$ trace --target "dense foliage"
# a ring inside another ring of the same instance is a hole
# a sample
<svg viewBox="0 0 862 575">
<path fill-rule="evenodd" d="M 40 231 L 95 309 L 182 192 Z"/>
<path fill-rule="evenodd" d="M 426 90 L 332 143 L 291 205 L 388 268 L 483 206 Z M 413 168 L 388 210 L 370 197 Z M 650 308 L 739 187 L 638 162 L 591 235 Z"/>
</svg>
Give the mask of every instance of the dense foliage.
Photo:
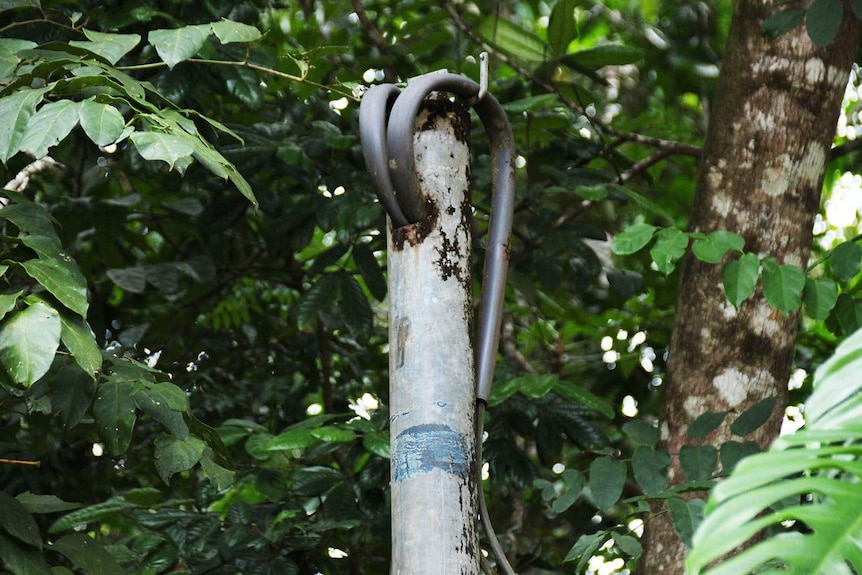
<svg viewBox="0 0 862 575">
<path fill-rule="evenodd" d="M 491 89 L 509 112 L 521 156 L 510 284 L 496 384 L 487 413 L 488 496 L 492 515 L 519 573 L 598 570 L 601 556 L 618 569 L 634 564 L 641 552 L 638 534 L 652 497 L 669 498 L 675 526 L 687 542 L 703 515 L 703 492 L 757 446 L 744 439 L 775 411 L 769 400 L 741 413 L 705 413 L 689 431 L 691 442 L 679 455 L 690 482 L 669 489 L 655 421 L 675 297 L 676 264 L 688 249 L 703 261 L 725 266 L 724 288 L 733 306 L 751 296 L 759 282 L 772 305 L 786 312 L 804 306 L 810 320 L 797 363 L 807 370 L 821 361 L 837 338 L 862 324 L 857 286 L 862 255 L 854 234 L 807 271 L 746 252 L 740 236 L 723 231 L 706 236 L 685 233 L 699 151 L 730 12 L 730 2 L 485 2 L 376 1 L 113 2 L 0 1 L 0 181 L 5 182 L 0 273 L 0 566 L 12 574 L 71 573 L 380 573 L 388 570 L 388 440 L 384 218 L 365 171 L 355 127 L 362 86 L 444 68 L 478 78 L 477 52 L 488 48 L 493 56 Z M 473 142 L 474 205 L 484 215 L 490 202 L 487 139 L 476 124 Z M 697 442 L 727 419 L 737 437 L 719 450 Z M 772 22 L 776 33 L 802 21 L 805 12 Z M 838 155 L 841 170 L 852 167 L 853 155 Z"/>
</svg>

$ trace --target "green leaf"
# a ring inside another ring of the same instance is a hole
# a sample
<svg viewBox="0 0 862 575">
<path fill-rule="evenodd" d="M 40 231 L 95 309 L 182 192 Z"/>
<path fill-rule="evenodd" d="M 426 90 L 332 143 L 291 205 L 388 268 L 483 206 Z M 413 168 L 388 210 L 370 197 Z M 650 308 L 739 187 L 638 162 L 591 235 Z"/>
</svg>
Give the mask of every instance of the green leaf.
<svg viewBox="0 0 862 575">
<path fill-rule="evenodd" d="M 345 272 L 340 273 L 340 299 L 339 308 L 344 319 L 351 332 L 361 341 L 367 340 L 373 328 L 373 313 L 367 297 L 359 284 L 352 274 Z"/>
<path fill-rule="evenodd" d="M 268 440 L 265 447 L 266 451 L 291 451 L 297 449 L 302 449 L 315 444 L 319 440 L 310 432 L 313 430 L 305 429 L 291 429 L 273 437 Z"/>
<path fill-rule="evenodd" d="M 740 414 L 732 424 L 730 428 L 732 433 L 739 436 L 746 436 L 759 428 L 768 421 L 774 410 L 778 397 L 772 396 L 764 399 L 756 403 Z"/>
<path fill-rule="evenodd" d="M 61 323 L 59 314 L 56 310 L 42 302 L 37 301 L 24 310 L 7 315 L 0 326 L 0 361 L 10 378 L 16 383 L 29 387 L 46 373 L 50 367 L 60 343 Z"/>
<path fill-rule="evenodd" d="M 569 551 L 562 562 L 566 563 L 578 559 L 574 572 L 577 573 L 582 573 L 587 566 L 589 560 L 595 553 L 603 543 L 606 537 L 604 530 L 596 533 L 582 535 Z"/>
<path fill-rule="evenodd" d="M 0 528 L 21 542 L 42 550 L 42 539 L 36 522 L 28 510 L 15 498 L 4 491 L 0 491 Z"/>
<path fill-rule="evenodd" d="M 172 435 L 161 435 L 155 439 L 155 466 L 158 474 L 165 484 L 169 484 L 170 479 L 173 475 L 190 469 L 201 460 L 206 444 L 197 437 L 189 436 L 184 440 Z"/>
<path fill-rule="evenodd" d="M 695 531 L 702 521 L 704 516 L 705 501 L 698 499 L 693 499 L 688 502 L 679 497 L 672 497 L 667 500 L 667 504 L 670 512 L 673 525 L 681 540 L 685 543 L 689 549 L 692 545 L 692 537 Z"/>
<path fill-rule="evenodd" d="M 741 304 L 752 295 L 756 286 L 760 263 L 759 258 L 754 253 L 746 253 L 736 260 L 726 263 L 722 271 L 722 283 L 726 297 L 737 310 Z"/>
<path fill-rule="evenodd" d="M 622 552 L 630 556 L 634 559 L 639 559 L 642 554 L 642 547 L 640 542 L 637 538 L 630 535 L 615 533 L 613 537 L 616 544 Z"/>
<path fill-rule="evenodd" d="M 560 514 L 564 512 L 574 504 L 584 489 L 585 481 L 583 474 L 576 470 L 568 469 L 563 473 L 563 479 L 565 487 L 560 497 L 553 500 L 551 507 L 554 513 Z"/>
<path fill-rule="evenodd" d="M 705 481 L 711 479 L 716 467 L 718 460 L 718 451 L 713 445 L 705 445 L 697 446 L 685 445 L 680 448 L 679 456 L 680 464 L 685 474 L 688 481 Z"/>
<path fill-rule="evenodd" d="M 826 279 L 816 279 L 806 278 L 804 297 L 806 313 L 813 319 L 821 321 L 827 319 L 830 313 L 837 303 L 838 297 L 838 289 L 836 284 L 832 280 Z"/>
<path fill-rule="evenodd" d="M 193 156 L 214 174 L 233 183 L 237 190 L 257 208 L 258 203 L 250 186 L 243 176 L 239 173 L 235 166 L 203 140 L 193 140 L 194 150 Z"/>
<path fill-rule="evenodd" d="M 526 397 L 535 398 L 540 398 L 545 396 L 555 387 L 559 380 L 555 374 L 529 374 L 516 378 L 517 382 L 518 391 Z"/>
<path fill-rule="evenodd" d="M 535 96 L 530 96 L 503 104 L 503 108 L 508 114 L 513 115 L 523 114 L 527 112 L 539 111 L 547 108 L 551 108 L 559 105 L 559 97 L 555 94 L 543 94 Z M 555 191 L 551 189 L 545 189 L 546 193 Z M 565 191 L 563 188 L 558 191 Z"/>
<path fill-rule="evenodd" d="M 53 523 L 49 528 L 48 533 L 55 534 L 71 530 L 78 528 L 82 525 L 87 525 L 103 518 L 112 516 L 127 512 L 138 507 L 137 505 L 120 497 L 115 496 L 101 503 L 76 510 L 62 517 Z"/>
<path fill-rule="evenodd" d="M 211 448 L 206 447 L 200 460 L 201 469 L 216 489 L 220 491 L 225 489 L 234 484 L 236 477 L 236 472 L 220 465 L 216 462 L 214 453 Z"/>
<path fill-rule="evenodd" d="M 14 575 L 51 575 L 51 569 L 42 557 L 41 553 L 32 548 L 21 546 L 19 543 L 0 534 L 0 559 L 2 559 L 3 567 Z"/>
<path fill-rule="evenodd" d="M 676 228 L 664 228 L 656 234 L 656 241 L 654 245 L 650 250 L 650 254 L 659 270 L 667 275 L 673 272 L 677 261 L 683 256 L 688 245 L 689 238 L 687 234 Z"/>
<path fill-rule="evenodd" d="M 641 420 L 633 420 L 625 423 L 622 427 L 622 431 L 631 439 L 636 443 L 650 446 L 654 446 L 660 441 L 660 432 L 658 428 L 651 424 Z"/>
<path fill-rule="evenodd" d="M 118 286 L 127 291 L 133 293 L 142 293 L 146 287 L 146 278 L 147 276 L 145 268 L 141 266 L 133 266 L 135 267 L 108 269 L 106 273 L 109 278 L 113 282 Z"/>
<path fill-rule="evenodd" d="M 862 264 L 862 249 L 856 241 L 851 240 L 842 243 L 835 247 L 832 251 L 829 259 L 830 269 L 840 281 L 848 281 L 857 275 L 860 270 L 860 264 Z"/>
<path fill-rule="evenodd" d="M 565 53 L 568 46 L 575 37 L 577 33 L 574 12 L 576 6 L 580 4 L 580 0 L 558 0 L 554 5 L 548 23 L 548 35 L 549 43 L 554 53 Z"/>
<path fill-rule="evenodd" d="M 352 443 L 356 438 L 356 434 L 352 431 L 348 429 L 343 429 L 333 426 L 324 426 L 311 430 L 310 435 L 326 443 Z"/>
<path fill-rule="evenodd" d="M 590 494 L 598 510 L 605 510 L 616 504 L 622 493 L 626 476 L 626 466 L 624 462 L 605 457 L 594 459 L 590 466 L 589 477 Z"/>
<path fill-rule="evenodd" d="M 566 55 L 559 60 L 564 64 L 576 68 L 582 68 L 594 70 L 607 66 L 616 66 L 630 64 L 637 62 L 643 58 L 643 51 L 638 48 L 615 44 L 607 44 L 584 49 Z"/>
<path fill-rule="evenodd" d="M 774 258 L 768 257 L 762 260 L 762 280 L 764 295 L 771 305 L 784 313 L 796 310 L 801 306 L 801 294 L 805 284 L 805 278 L 804 271 L 797 266 L 786 264 L 779 265 Z"/>
<path fill-rule="evenodd" d="M 643 490 L 645 494 L 650 495 L 663 491 L 667 485 L 667 469 L 671 460 L 670 455 L 665 451 L 654 451 L 650 448 L 646 447 L 640 447 L 634 453 L 632 459 L 632 468 L 635 479 Z"/>
<path fill-rule="evenodd" d="M 735 441 L 727 441 L 721 444 L 719 455 L 722 467 L 722 474 L 729 474 L 742 458 L 760 452 L 760 447 L 755 441 L 748 441 L 743 443 Z"/>
<path fill-rule="evenodd" d="M 834 314 L 842 331 L 846 335 L 853 333 L 862 326 L 862 301 L 853 299 L 849 294 L 843 293 L 838 298 L 834 310 Z"/>
<path fill-rule="evenodd" d="M 724 255 L 729 251 L 742 251 L 745 243 L 744 238 L 738 234 L 722 230 L 718 230 L 712 232 L 703 238 L 697 239 L 692 246 L 692 251 L 697 258 L 703 262 L 716 264 L 721 263 Z"/>
<path fill-rule="evenodd" d="M 505 19 L 492 14 L 481 21 L 478 31 L 480 35 L 499 47 L 505 52 L 521 59 L 534 62 L 542 62 L 545 58 L 545 43 L 531 32 Z"/>
<path fill-rule="evenodd" d="M 771 14 L 762 24 L 762 27 L 765 33 L 772 37 L 778 37 L 794 29 L 802 23 L 806 13 L 806 8 L 791 8 Z"/>
<path fill-rule="evenodd" d="M 376 258 L 366 244 L 362 243 L 358 243 L 353 246 L 352 255 L 353 259 L 369 290 L 374 297 L 379 301 L 383 301 L 387 293 L 387 286 L 386 279 Z"/>
<path fill-rule="evenodd" d="M 68 558 L 77 569 L 82 569 L 89 575 L 115 575 L 125 572 L 117 562 L 100 543 L 85 533 L 74 533 L 62 537 L 51 545 L 52 549 Z"/>
<path fill-rule="evenodd" d="M 806 29 L 811 40 L 819 47 L 824 48 L 828 46 L 834 38 L 840 28 L 843 19 L 844 11 L 842 3 L 838 0 L 815 0 L 808 9 L 806 17 Z"/>
<path fill-rule="evenodd" d="M 385 459 L 391 459 L 391 453 L 390 440 L 389 436 L 382 433 L 373 432 L 365 435 L 363 439 L 363 447 L 367 450 Z"/>
<path fill-rule="evenodd" d="M 313 497 L 321 495 L 326 492 L 336 484 L 344 479 L 343 474 L 333 468 L 320 466 L 311 466 L 302 468 L 293 473 L 291 488 L 296 495 L 303 497 Z"/>
<path fill-rule="evenodd" d="M 188 410 L 183 412 L 183 417 L 191 433 L 204 440 L 207 446 L 212 450 L 214 457 L 214 461 L 220 466 L 232 471 L 234 470 L 234 466 L 230 458 L 226 448 L 217 431 L 212 427 L 203 423 L 196 418 Z"/>
<path fill-rule="evenodd" d="M 612 242 L 611 251 L 617 255 L 627 255 L 635 253 L 647 245 L 652 240 L 657 228 L 649 224 L 639 223 L 626 228 L 614 237 Z"/>
<path fill-rule="evenodd" d="M 0 294 L 0 322 L 5 316 L 5 315 L 15 309 L 19 297 L 23 294 L 23 289 L 16 292 L 7 294 Z"/>
<path fill-rule="evenodd" d="M 90 139 L 99 146 L 105 146 L 114 142 L 119 138 L 125 127 L 125 122 L 122 115 L 114 106 L 97 102 L 93 99 L 81 101 L 79 111 L 79 118 L 82 128 Z"/>
<path fill-rule="evenodd" d="M 212 24 L 203 24 L 173 29 L 153 30 L 148 33 L 148 42 L 154 46 L 160 58 L 167 63 L 168 67 L 172 69 L 176 64 L 192 57 L 201 49 L 212 30 Z"/>
<path fill-rule="evenodd" d="M 61 326 L 61 341 L 72 355 L 75 361 L 91 378 L 95 378 L 95 374 L 102 368 L 102 355 L 89 324 L 82 317 L 70 317 L 66 314 L 60 314 Z"/>
<path fill-rule="evenodd" d="M 214 22 L 210 25 L 212 31 L 222 44 L 236 42 L 253 42 L 261 38 L 261 33 L 257 28 L 243 23 L 227 20 L 223 20 L 218 22 Z"/>
<path fill-rule="evenodd" d="M 184 391 L 172 383 L 158 383 L 139 387 L 131 396 L 137 408 L 164 425 L 167 430 L 181 441 L 189 437 L 189 430 L 184 420 L 182 413 L 188 409 L 188 400 Z"/>
<path fill-rule="evenodd" d="M 4 118 L 0 125 L 0 162 L 5 163 L 22 148 L 22 142 L 25 136 L 29 122 L 35 111 L 36 106 L 41 102 L 44 94 L 48 90 L 45 88 L 38 89 L 26 89 L 18 91 L 10 96 L 0 97 L 0 118 Z"/>
<path fill-rule="evenodd" d="M 119 34 L 105 33 L 84 29 L 83 32 L 89 41 L 79 41 L 73 40 L 68 43 L 72 46 L 82 48 L 101 56 L 114 65 L 124 56 L 138 45 L 141 40 L 141 36 L 137 34 Z"/>
<path fill-rule="evenodd" d="M 337 291 L 339 287 L 339 278 L 337 274 L 327 274 L 318 279 L 312 286 L 300 299 L 296 306 L 297 320 L 300 330 L 317 325 L 317 316 L 320 311 L 333 305 L 337 298 Z"/>
<path fill-rule="evenodd" d="M 553 390 L 569 402 L 581 404 L 591 408 L 600 413 L 609 419 L 613 419 L 615 415 L 614 407 L 606 401 L 576 384 L 565 380 L 558 380 L 554 385 Z"/>
<path fill-rule="evenodd" d="M 57 372 L 54 384 L 54 389 L 52 397 L 52 405 L 54 412 L 59 415 L 63 429 L 67 430 L 79 423 L 90 407 L 95 389 L 95 385 L 92 376 L 74 365 L 66 365 Z"/>
<path fill-rule="evenodd" d="M 707 412 L 702 414 L 695 419 L 689 427 L 686 433 L 687 436 L 693 439 L 698 440 L 702 439 L 721 425 L 724 421 L 729 411 L 723 411 L 721 412 Z"/>
<path fill-rule="evenodd" d="M 67 136 L 78 123 L 78 110 L 81 103 L 68 100 L 60 100 L 43 105 L 29 120 L 26 130 L 20 143 L 20 149 L 29 152 L 38 159 L 47 155 L 49 148 L 56 145 Z"/>
<path fill-rule="evenodd" d="M 54 495 L 40 495 L 34 494 L 26 490 L 15 497 L 30 513 L 40 514 L 53 513 L 72 510 L 80 508 L 82 504 L 64 501 Z"/>
<path fill-rule="evenodd" d="M 142 157 L 148 160 L 161 160 L 168 164 L 169 168 L 173 170 L 178 161 L 182 166 L 182 161 L 191 157 L 195 151 L 194 138 L 187 135 L 173 135 L 168 133 L 147 131 L 143 132 L 137 131 L 131 134 L 130 139 Z"/>
<path fill-rule="evenodd" d="M 131 382 L 121 379 L 117 375 L 98 386 L 97 395 L 93 408 L 96 426 L 100 437 L 111 454 L 116 455 L 122 454 L 128 448 L 136 418 L 132 395 L 134 388 Z"/>
<path fill-rule="evenodd" d="M 26 273 L 42 285 L 64 305 L 69 309 L 82 317 L 86 315 L 88 307 L 86 282 L 74 262 L 67 262 L 60 259 L 39 259 L 20 262 Z"/>
</svg>

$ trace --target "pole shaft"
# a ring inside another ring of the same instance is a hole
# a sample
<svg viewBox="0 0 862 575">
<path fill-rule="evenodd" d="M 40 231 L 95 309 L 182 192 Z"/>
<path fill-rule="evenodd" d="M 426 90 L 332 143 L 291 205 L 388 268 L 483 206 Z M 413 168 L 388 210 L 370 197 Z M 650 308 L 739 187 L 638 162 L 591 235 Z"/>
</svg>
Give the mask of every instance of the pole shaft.
<svg viewBox="0 0 862 575">
<path fill-rule="evenodd" d="M 472 338 L 472 282 L 471 275 L 472 213 L 469 200 L 469 117 L 461 105 L 445 99 L 429 99 L 416 119 L 414 149 L 421 190 L 428 208 L 425 220 L 389 231 L 390 363 L 392 522 L 392 575 L 473 575 L 479 573 L 474 456 L 475 380 Z"/>
</svg>

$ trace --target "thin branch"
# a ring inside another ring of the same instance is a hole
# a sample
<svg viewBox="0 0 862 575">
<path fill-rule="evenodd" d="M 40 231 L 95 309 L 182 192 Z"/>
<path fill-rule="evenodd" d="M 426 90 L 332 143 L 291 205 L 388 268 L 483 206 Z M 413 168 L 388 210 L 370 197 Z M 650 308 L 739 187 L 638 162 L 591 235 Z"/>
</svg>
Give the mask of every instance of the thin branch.
<svg viewBox="0 0 862 575">
<path fill-rule="evenodd" d="M 363 30 L 370 41 L 384 57 L 391 55 L 391 50 L 385 39 L 379 31 L 374 23 L 368 17 L 360 0 L 352 0 L 352 6 Z M 397 82 L 397 74 L 391 66 L 384 67 L 385 81 L 392 83 Z"/>
<path fill-rule="evenodd" d="M 64 165 L 49 156 L 46 156 L 32 162 L 19 171 L 14 178 L 6 183 L 2 189 L 17 192 L 22 192 L 28 185 L 31 177 L 36 174 L 51 168 L 64 168 Z M 5 198 L 0 197 L 0 207 L 5 206 L 9 201 Z"/>
<path fill-rule="evenodd" d="M 262 73 L 298 83 L 303 83 L 321 89 L 333 92 L 342 96 L 347 97 L 355 101 L 360 101 L 351 91 L 344 90 L 333 86 L 328 86 L 308 79 L 304 76 L 299 76 L 291 74 L 246 61 L 232 61 L 216 60 L 200 58 L 191 58 L 182 62 L 245 68 L 257 71 Z M 152 63 L 124 66 L 120 66 L 115 69 L 123 71 L 135 71 L 166 67 L 168 65 L 164 62 L 152 62 Z"/>
<path fill-rule="evenodd" d="M 27 466 L 36 467 L 40 467 L 41 463 L 40 461 L 33 461 L 10 459 L 0 458 L 0 464 L 6 464 Z"/>
</svg>

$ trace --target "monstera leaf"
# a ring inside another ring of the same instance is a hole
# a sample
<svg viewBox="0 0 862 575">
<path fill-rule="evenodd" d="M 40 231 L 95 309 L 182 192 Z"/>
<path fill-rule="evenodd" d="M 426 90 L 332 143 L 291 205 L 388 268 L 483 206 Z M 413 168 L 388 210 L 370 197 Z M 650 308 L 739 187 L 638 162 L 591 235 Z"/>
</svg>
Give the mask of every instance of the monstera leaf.
<svg viewBox="0 0 862 575">
<path fill-rule="evenodd" d="M 816 371 L 813 394 L 806 403 L 806 427 L 795 434 L 779 438 L 768 451 L 742 459 L 729 478 L 715 486 L 706 509 L 706 517 L 693 537 L 693 549 L 686 562 L 689 575 L 731 575 L 762 574 L 849 575 L 862 572 L 862 462 L 862 351 L 862 331 L 857 331 L 838 347 L 834 355 Z M 752 546 L 717 565 L 710 564 L 763 532 L 765 537 Z"/>
</svg>

